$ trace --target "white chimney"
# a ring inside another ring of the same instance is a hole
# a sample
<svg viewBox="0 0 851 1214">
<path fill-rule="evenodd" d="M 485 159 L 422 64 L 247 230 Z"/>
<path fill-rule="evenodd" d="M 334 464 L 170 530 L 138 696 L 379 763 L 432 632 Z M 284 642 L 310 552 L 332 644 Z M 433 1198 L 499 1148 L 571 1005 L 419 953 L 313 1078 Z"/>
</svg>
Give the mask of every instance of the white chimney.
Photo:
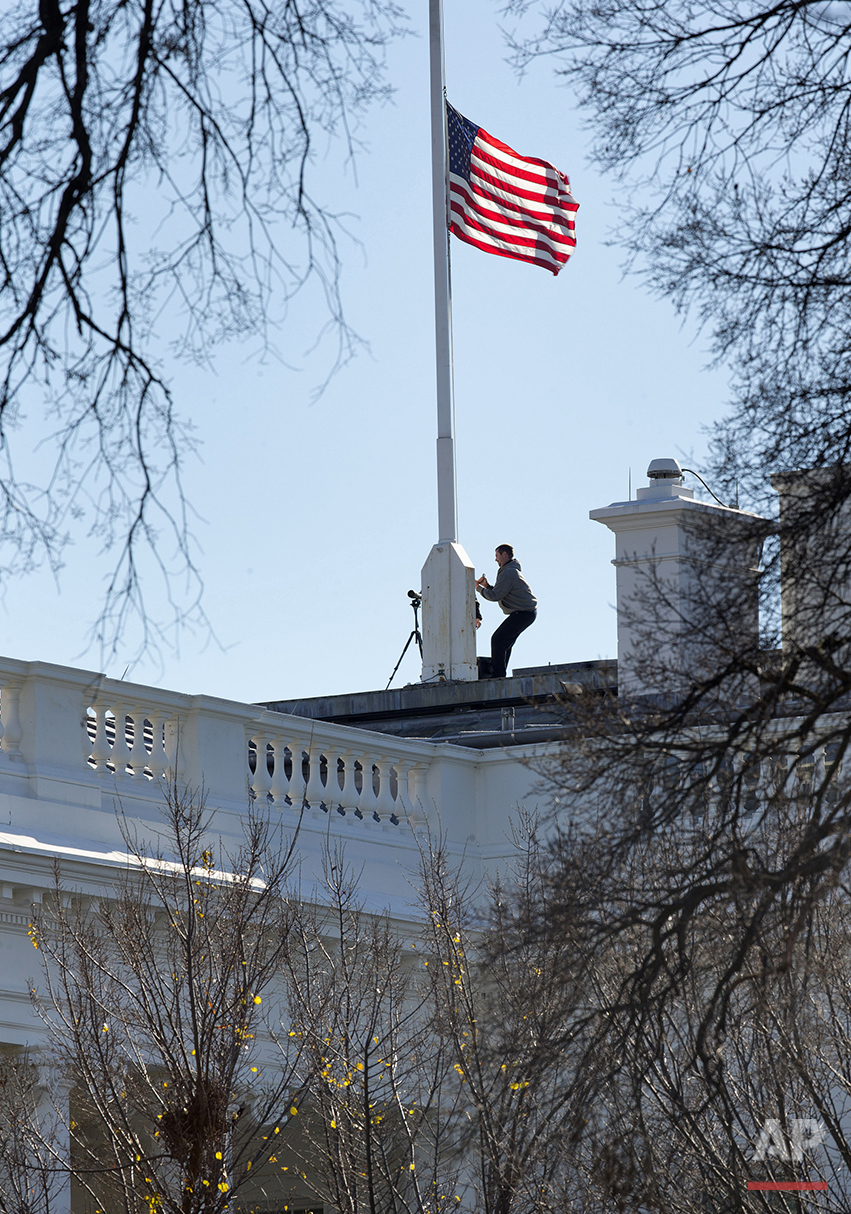
<svg viewBox="0 0 851 1214">
<path fill-rule="evenodd" d="M 679 692 L 692 679 L 722 668 L 727 655 L 743 644 L 758 648 L 758 569 L 761 517 L 737 509 L 695 500 L 693 490 L 683 485 L 683 470 L 675 459 L 653 459 L 648 468 L 649 485 L 637 490 L 635 500 L 618 502 L 590 512 L 590 518 L 602 523 L 615 533 L 616 541 L 619 694 L 628 696 Z"/>
</svg>

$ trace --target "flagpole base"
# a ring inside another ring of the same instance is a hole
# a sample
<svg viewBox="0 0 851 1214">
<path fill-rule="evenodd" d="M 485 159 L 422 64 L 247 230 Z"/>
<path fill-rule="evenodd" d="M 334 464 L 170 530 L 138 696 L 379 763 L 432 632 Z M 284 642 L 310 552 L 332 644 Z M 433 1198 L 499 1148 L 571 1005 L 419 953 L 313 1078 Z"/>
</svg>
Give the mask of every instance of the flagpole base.
<svg viewBox="0 0 851 1214">
<path fill-rule="evenodd" d="M 473 564 L 460 544 L 453 542 L 439 542 L 432 549 L 423 567 L 422 574 L 423 663 L 422 682 L 453 681 L 475 681 L 478 677 L 476 653 L 475 604 L 475 577 Z"/>
</svg>

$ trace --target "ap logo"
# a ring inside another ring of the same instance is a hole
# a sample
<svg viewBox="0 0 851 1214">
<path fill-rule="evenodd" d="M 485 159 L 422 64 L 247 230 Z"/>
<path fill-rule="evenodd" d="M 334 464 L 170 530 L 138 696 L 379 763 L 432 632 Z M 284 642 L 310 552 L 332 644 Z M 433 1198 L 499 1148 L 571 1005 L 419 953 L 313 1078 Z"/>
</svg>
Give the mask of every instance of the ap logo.
<svg viewBox="0 0 851 1214">
<path fill-rule="evenodd" d="M 803 1159 L 804 1151 L 815 1148 L 825 1139 L 825 1129 L 823 1123 L 813 1118 L 791 1118 L 788 1131 L 783 1129 L 780 1120 L 767 1118 L 755 1146 L 754 1159 L 758 1161 L 773 1157 L 785 1162 L 799 1162 Z"/>
</svg>

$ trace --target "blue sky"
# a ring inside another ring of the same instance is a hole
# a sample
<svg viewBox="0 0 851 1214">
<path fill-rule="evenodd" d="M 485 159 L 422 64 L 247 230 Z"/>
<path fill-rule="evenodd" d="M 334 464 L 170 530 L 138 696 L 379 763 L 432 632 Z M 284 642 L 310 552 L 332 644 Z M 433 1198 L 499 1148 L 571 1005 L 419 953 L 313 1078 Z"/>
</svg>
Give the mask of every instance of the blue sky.
<svg viewBox="0 0 851 1214">
<path fill-rule="evenodd" d="M 437 534 L 427 39 L 424 1 L 413 19 L 418 33 L 390 51 L 395 103 L 366 117 L 355 175 L 332 143 L 318 152 L 318 186 L 360 243 L 344 240 L 344 295 L 349 321 L 370 346 L 313 400 L 332 353 L 326 343 L 309 352 L 322 314 L 317 296 L 300 297 L 278 339 L 288 365 L 237 343 L 221 350 L 214 369 L 170 365 L 177 405 L 195 424 L 200 449 L 186 468 L 206 610 L 216 636 L 184 632 L 178 650 L 140 663 L 127 675 L 138 682 L 247 701 L 383 688 L 412 626 L 407 590 L 418 586 L 421 567 Z M 705 342 L 621 269 L 624 253 L 605 244 L 617 224 L 620 187 L 586 164 L 584 131 L 572 97 L 545 62 L 519 82 L 507 62 L 496 5 L 485 0 L 446 0 L 447 94 L 458 110 L 521 152 L 550 160 L 569 175 L 579 206 L 576 253 L 559 277 L 452 241 L 460 539 L 479 571 L 493 575 L 495 543 L 512 543 L 539 601 L 539 622 L 517 642 L 513 662 L 521 666 L 615 656 L 613 538 L 587 511 L 627 496 L 628 474 L 640 485 L 650 458 L 686 453 L 700 470 L 705 426 L 723 411 L 727 392 L 725 374 L 706 370 Z M 85 648 L 103 568 L 94 545 L 71 548 L 59 588 L 42 573 L 6 586 L 0 609 L 4 655 L 99 669 L 99 651 Z M 500 618 L 497 607 L 485 604 L 480 653 Z M 411 649 L 395 682 L 417 681 L 420 669 Z M 105 673 L 120 677 L 134 648 L 129 638 L 127 651 L 110 660 Z"/>
</svg>

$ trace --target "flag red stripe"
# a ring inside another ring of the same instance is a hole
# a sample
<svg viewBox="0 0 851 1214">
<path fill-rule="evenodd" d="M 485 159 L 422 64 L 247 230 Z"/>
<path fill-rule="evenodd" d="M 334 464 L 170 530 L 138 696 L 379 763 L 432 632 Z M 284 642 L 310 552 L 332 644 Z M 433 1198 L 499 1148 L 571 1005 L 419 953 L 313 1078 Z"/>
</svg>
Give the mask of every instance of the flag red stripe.
<svg viewBox="0 0 851 1214">
<path fill-rule="evenodd" d="M 523 181 L 540 186 L 546 191 L 553 191 L 558 194 L 563 187 L 562 182 L 554 175 L 549 176 L 520 169 L 498 158 L 488 154 L 481 148 L 474 145 L 472 156 L 481 163 L 492 166 L 496 171 L 519 181 Z"/>
<path fill-rule="evenodd" d="M 503 188 L 509 190 L 513 197 L 521 198 L 540 205 L 542 204 L 561 208 L 564 204 L 561 195 L 554 191 L 549 191 L 545 194 L 533 192 L 486 172 L 482 169 L 473 165 L 471 160 L 471 182 L 474 177 L 498 189 Z"/>
<path fill-rule="evenodd" d="M 480 127 L 477 138 L 484 143 L 494 148 L 505 156 L 511 159 L 527 165 L 538 166 L 548 174 L 560 180 L 567 181 L 566 176 L 548 162 L 538 158 L 522 156 L 513 149 L 484 130 Z"/>
<path fill-rule="evenodd" d="M 479 204 L 475 205 L 465 204 L 466 200 L 458 199 L 454 190 L 451 195 L 451 209 L 456 213 L 478 217 L 488 224 L 497 225 L 510 231 L 528 232 L 549 240 L 556 247 L 565 246 L 571 249 L 575 247 L 576 241 L 572 231 L 555 229 L 550 225 L 518 220 L 516 216 L 506 216 L 503 212 L 494 210 Z"/>
<path fill-rule="evenodd" d="M 535 264 L 549 270 L 554 274 L 558 273 L 561 265 L 554 267 L 552 262 L 501 248 L 496 248 L 492 245 L 476 240 L 453 223 L 450 230 L 461 240 L 489 253 L 495 253 L 502 256 Z"/>
<path fill-rule="evenodd" d="M 539 257 L 550 258 L 554 264 L 563 265 L 572 252 L 572 248 L 551 248 L 545 240 L 517 233 L 506 234 L 492 229 L 486 224 L 480 223 L 470 215 L 454 216 L 453 222 L 466 231 L 490 242 L 496 247 L 502 248 L 535 250 Z"/>
<path fill-rule="evenodd" d="M 453 199 L 451 203 L 451 212 L 465 221 L 492 233 L 495 239 L 505 240 L 509 242 L 537 244 L 544 242 L 551 247 L 554 255 L 564 252 L 569 256 L 575 246 L 575 240 L 568 236 L 553 233 L 537 225 L 506 223 L 500 215 L 478 208 L 473 211 L 461 205 Z"/>
<path fill-rule="evenodd" d="M 495 239 L 485 230 L 479 230 L 473 225 L 456 223 L 452 228 L 458 235 L 462 234 L 469 239 L 471 243 L 479 242 L 479 247 L 487 247 L 490 251 L 510 253 L 514 255 L 531 257 L 538 264 L 544 265 L 555 273 L 566 263 L 569 254 L 555 255 L 549 250 L 532 242 L 518 242 Z"/>
<path fill-rule="evenodd" d="M 774 1182 L 770 1181 L 748 1181 L 748 1191 L 823 1191 L 828 1189 L 828 1182 L 824 1181 L 813 1182 L 793 1181 Z"/>
<path fill-rule="evenodd" d="M 485 189 L 472 180 L 469 185 L 462 178 L 450 177 L 450 191 L 466 194 L 470 207 L 481 207 L 481 198 L 489 206 L 497 209 L 505 214 L 507 220 L 523 223 L 529 221 L 553 228 L 560 227 L 572 232 L 575 226 L 573 216 L 576 211 L 535 210 L 527 205 L 511 201 L 511 197 L 504 191 L 497 192 Z"/>
</svg>

